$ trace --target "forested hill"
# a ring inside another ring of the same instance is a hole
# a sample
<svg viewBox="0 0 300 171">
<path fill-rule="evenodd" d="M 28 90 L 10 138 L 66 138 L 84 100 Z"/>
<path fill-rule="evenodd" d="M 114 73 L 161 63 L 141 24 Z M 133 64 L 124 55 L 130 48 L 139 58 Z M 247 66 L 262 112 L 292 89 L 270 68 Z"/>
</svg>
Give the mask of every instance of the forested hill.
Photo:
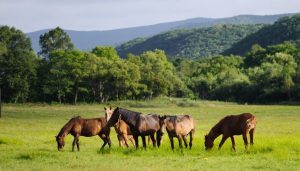
<svg viewBox="0 0 300 171">
<path fill-rule="evenodd" d="M 298 15 L 284 17 L 280 19 L 272 25 L 267 26 L 263 28 L 257 32 L 248 36 L 242 40 L 238 42 L 229 49 L 224 52 L 224 54 L 236 54 L 243 55 L 250 49 L 253 44 L 258 44 L 264 47 L 269 46 L 267 45 L 272 45 L 281 43 L 285 41 L 291 41 L 295 43 L 300 47 L 300 14 L 296 14 Z"/>
<path fill-rule="evenodd" d="M 266 15 L 262 16 L 256 15 L 240 15 L 232 17 L 224 18 L 195 18 L 179 21 L 169 22 L 151 25 L 145 26 L 118 29 L 114 30 L 100 31 L 85 31 L 65 30 L 72 40 L 76 48 L 83 50 L 90 50 L 96 46 L 101 46 L 105 45 L 114 46 L 139 37 L 148 37 L 164 32 L 177 29 L 195 28 L 212 26 L 220 24 L 271 24 L 275 22 L 279 18 L 285 16 L 289 16 L 293 14 L 280 14 L 278 15 Z M 33 49 L 37 52 L 39 49 L 39 36 L 49 31 L 51 29 L 46 29 L 28 33 L 26 34 L 31 40 Z"/>
<path fill-rule="evenodd" d="M 139 54 L 145 51 L 157 49 L 163 49 L 167 55 L 173 57 L 184 57 L 191 58 L 211 56 L 219 54 L 223 52 L 237 42 L 249 35 L 256 32 L 265 26 L 261 24 L 257 24 L 255 25 L 217 25 L 212 27 L 195 29 L 190 29 L 176 30 L 167 32 L 145 39 L 140 38 L 128 42 L 121 45 L 116 48 L 120 56 L 125 57 L 129 53 L 135 54 Z"/>
</svg>

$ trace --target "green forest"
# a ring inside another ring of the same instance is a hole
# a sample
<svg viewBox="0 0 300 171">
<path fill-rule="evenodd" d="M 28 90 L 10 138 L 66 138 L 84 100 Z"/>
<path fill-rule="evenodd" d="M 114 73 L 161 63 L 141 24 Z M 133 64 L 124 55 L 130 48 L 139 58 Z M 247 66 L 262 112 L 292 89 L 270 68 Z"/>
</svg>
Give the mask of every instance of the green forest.
<svg viewBox="0 0 300 171">
<path fill-rule="evenodd" d="M 98 103 L 116 100 L 130 100 L 149 99 L 159 96 L 184 97 L 194 99 L 202 99 L 256 103 L 268 103 L 286 101 L 300 101 L 300 51 L 299 47 L 300 23 L 300 14 L 292 17 L 284 17 L 272 25 L 223 25 L 206 28 L 186 30 L 179 30 L 163 33 L 148 39 L 137 39 L 124 44 L 116 48 L 112 47 L 97 46 L 90 51 L 82 51 L 75 48 L 70 38 L 65 31 L 58 27 L 40 36 L 40 44 L 41 50 L 37 55 L 32 49 L 30 39 L 21 31 L 12 27 L 0 26 L 0 84 L 2 91 L 2 99 L 6 102 L 12 103 L 39 102 L 77 103 L 79 102 Z"/>
<path fill-rule="evenodd" d="M 235 43 L 241 40 L 247 36 L 261 29 L 265 25 L 259 24 L 255 25 L 218 25 L 206 28 L 190 29 L 176 30 L 167 32 L 151 37 L 147 39 L 138 38 L 131 41 L 125 43 L 117 47 L 117 50 L 121 57 L 125 57 L 129 53 L 135 54 L 139 54 L 145 51 L 160 49 L 164 50 L 168 57 L 177 58 L 183 57 L 188 58 L 192 58 L 205 57 L 212 56 L 220 54 L 229 48 Z"/>
</svg>

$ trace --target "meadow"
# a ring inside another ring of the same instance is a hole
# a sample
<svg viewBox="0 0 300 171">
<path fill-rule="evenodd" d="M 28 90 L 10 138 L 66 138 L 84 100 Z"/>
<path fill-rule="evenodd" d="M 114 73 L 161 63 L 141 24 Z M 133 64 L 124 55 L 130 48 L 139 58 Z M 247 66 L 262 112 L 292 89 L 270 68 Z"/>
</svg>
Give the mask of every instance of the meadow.
<svg viewBox="0 0 300 171">
<path fill-rule="evenodd" d="M 112 149 L 106 148 L 102 153 L 99 149 L 103 142 L 97 137 L 88 138 L 80 137 L 81 152 L 71 151 L 73 137 L 69 135 L 66 139 L 66 144 L 62 152 L 57 151 L 57 145 L 54 137 L 65 123 L 73 116 L 92 117 L 104 117 L 104 107 L 108 104 L 81 104 L 77 105 L 39 104 L 4 104 L 0 124 L 0 170 L 145 170 L 251 170 L 299 170 L 300 166 L 300 106 L 292 105 L 251 105 L 212 101 L 195 101 L 171 98 L 161 98 L 156 100 L 146 101 L 122 101 L 109 103 L 114 107 L 118 106 L 145 113 L 170 114 L 191 114 L 196 120 L 196 129 L 193 149 L 184 149 L 182 153 L 178 148 L 178 140 L 175 141 L 175 151 L 171 151 L 169 139 L 166 134 L 163 138 L 162 147 L 153 149 L 152 145 L 148 145 L 146 150 L 141 149 L 135 150 L 132 146 L 128 149 L 119 147 L 114 129 L 111 129 Z M 254 137 L 254 146 L 245 151 L 241 136 L 235 136 L 237 152 L 231 151 L 231 143 L 228 138 L 221 150 L 216 150 L 221 137 L 216 138 L 214 150 L 205 151 L 204 144 L 204 135 L 209 132 L 210 128 L 226 115 L 243 113 L 248 112 L 255 114 L 258 121 Z"/>
</svg>

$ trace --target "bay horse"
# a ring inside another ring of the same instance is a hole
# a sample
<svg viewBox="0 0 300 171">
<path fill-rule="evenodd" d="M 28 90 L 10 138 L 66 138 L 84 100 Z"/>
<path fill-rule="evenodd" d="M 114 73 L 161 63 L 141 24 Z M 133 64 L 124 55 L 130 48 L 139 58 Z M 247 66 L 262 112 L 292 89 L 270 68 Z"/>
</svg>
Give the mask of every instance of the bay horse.
<svg viewBox="0 0 300 171">
<path fill-rule="evenodd" d="M 218 122 L 210 131 L 206 136 L 205 134 L 205 144 L 206 150 L 210 149 L 212 148 L 214 144 L 213 143 L 216 138 L 220 135 L 222 134 L 223 136 L 218 149 L 220 149 L 226 140 L 226 139 L 230 137 L 231 139 L 232 144 L 232 148 L 235 152 L 235 144 L 234 135 L 242 135 L 243 137 L 245 147 L 247 150 L 248 144 L 247 135 L 249 132 L 250 136 L 250 142 L 252 146 L 253 144 L 254 132 L 256 125 L 256 117 L 250 113 L 242 113 L 244 114 L 236 115 L 230 115 L 225 117 Z"/>
<path fill-rule="evenodd" d="M 119 117 L 117 122 L 114 126 L 115 130 L 117 134 L 117 137 L 119 142 L 119 146 L 122 147 L 125 145 L 127 148 L 129 147 L 128 142 L 129 139 L 133 145 L 134 146 L 135 146 L 133 137 L 129 126 Z M 107 123 L 113 113 L 113 109 L 111 107 L 109 108 L 104 107 L 105 112 L 105 116 Z"/>
<path fill-rule="evenodd" d="M 192 148 L 192 144 L 193 138 L 195 131 L 195 122 L 193 118 L 189 115 L 177 115 L 173 116 L 167 115 L 168 116 L 164 115 L 165 116 L 159 117 L 161 122 L 163 123 L 163 127 L 165 127 L 168 134 L 168 136 L 170 140 L 172 150 L 174 150 L 174 143 L 173 139 L 174 137 L 178 138 L 179 146 L 182 150 L 182 139 L 184 142 L 184 144 L 186 148 L 188 147 L 187 138 L 186 138 L 189 134 L 190 138 L 189 146 L 190 150 Z"/>
<path fill-rule="evenodd" d="M 62 128 L 56 137 L 57 144 L 59 152 L 61 150 L 62 150 L 65 144 L 64 138 L 69 134 L 73 135 L 74 139 L 72 145 L 72 151 L 74 151 L 74 146 L 76 145 L 77 146 L 77 150 L 80 151 L 79 144 L 79 137 L 82 136 L 89 137 L 98 135 L 104 142 L 102 146 L 101 147 L 101 151 L 105 146 L 107 143 L 111 148 L 111 141 L 109 136 L 110 132 L 110 129 L 106 129 L 105 132 L 100 133 L 100 132 L 107 122 L 106 122 L 105 118 L 100 118 L 86 119 L 79 117 L 81 116 L 76 116 L 78 117 L 71 118 Z"/>
<path fill-rule="evenodd" d="M 156 142 L 159 148 L 162 136 L 162 131 L 161 127 L 159 123 L 159 115 L 153 114 L 143 115 L 140 113 L 117 107 L 113 112 L 113 113 L 107 124 L 103 130 L 104 131 L 110 127 L 114 126 L 118 121 L 120 117 L 127 125 L 128 125 L 132 134 L 134 138 L 136 150 L 139 146 L 138 137 L 140 136 L 142 137 L 143 145 L 144 149 L 146 149 L 146 141 L 145 137 L 149 135 L 151 139 L 155 148 L 156 144 Z M 155 132 L 157 137 L 157 142 L 155 139 Z"/>
</svg>

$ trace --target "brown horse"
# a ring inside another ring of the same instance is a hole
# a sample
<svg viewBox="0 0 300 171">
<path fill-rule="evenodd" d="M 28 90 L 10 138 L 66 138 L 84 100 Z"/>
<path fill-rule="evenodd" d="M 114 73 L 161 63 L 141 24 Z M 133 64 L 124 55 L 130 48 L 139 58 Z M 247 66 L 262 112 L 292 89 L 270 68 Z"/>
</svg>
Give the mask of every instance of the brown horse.
<svg viewBox="0 0 300 171">
<path fill-rule="evenodd" d="M 134 146 L 134 140 L 132 134 L 130 130 L 130 128 L 123 120 L 122 121 L 120 116 L 117 122 L 114 126 L 115 130 L 117 134 L 117 137 L 119 142 L 119 146 L 122 147 L 125 145 L 126 147 L 130 147 L 129 146 L 127 142 L 128 142 L 129 139 Z M 113 113 L 113 109 L 111 107 L 109 108 L 104 107 L 105 113 L 105 117 L 107 122 L 108 121 Z"/>
<path fill-rule="evenodd" d="M 103 133 L 104 132 L 110 127 L 114 126 L 118 121 L 120 117 L 125 123 L 129 126 L 135 141 L 135 145 L 136 149 L 139 147 L 138 140 L 138 136 L 141 136 L 142 138 L 143 143 L 143 147 L 146 148 L 146 141 L 145 137 L 149 135 L 151 139 L 155 148 L 156 144 L 155 135 L 156 132 L 157 140 L 157 145 L 159 148 L 162 135 L 161 133 L 162 131 L 161 127 L 159 123 L 159 115 L 154 114 L 144 115 L 140 114 L 142 113 L 131 111 L 126 109 L 120 108 L 117 107 L 113 112 L 113 113 L 107 124 L 103 129 Z"/>
<path fill-rule="evenodd" d="M 174 149 L 174 143 L 173 138 L 176 137 L 178 138 L 179 143 L 179 147 L 182 148 L 182 138 L 183 140 L 186 148 L 188 147 L 187 138 L 186 140 L 187 135 L 190 135 L 190 139 L 189 146 L 191 150 L 193 138 L 195 130 L 195 122 L 193 118 L 189 115 L 183 115 L 171 116 L 167 115 L 169 116 L 158 117 L 160 118 L 160 122 L 163 122 L 163 124 L 167 131 L 171 143 L 171 147 L 173 151 Z"/>
<path fill-rule="evenodd" d="M 74 139 L 72 145 L 72 151 L 74 151 L 74 147 L 76 143 L 77 148 L 78 152 L 80 150 L 79 145 L 79 136 L 91 137 L 92 136 L 98 135 L 104 142 L 101 148 L 101 151 L 108 142 L 109 148 L 111 145 L 110 136 L 109 138 L 110 129 L 106 129 L 106 131 L 100 134 L 101 129 L 105 126 L 107 122 L 106 122 L 105 118 L 84 119 L 79 116 L 71 119 L 65 124 L 56 137 L 59 152 L 63 148 L 65 144 L 64 139 L 68 134 L 74 135 Z"/>
<path fill-rule="evenodd" d="M 223 134 L 223 136 L 221 141 L 219 145 L 219 149 L 220 149 L 226 140 L 226 139 L 230 137 L 232 142 L 232 147 L 234 151 L 235 149 L 235 141 L 233 136 L 236 135 L 243 135 L 244 145 L 245 143 L 245 147 L 247 150 L 248 144 L 247 135 L 249 132 L 250 136 L 250 142 L 252 146 L 253 144 L 253 138 L 254 132 L 256 125 L 256 117 L 253 115 L 249 113 L 242 113 L 244 114 L 236 115 L 230 115 L 225 117 L 218 122 L 210 131 L 206 136 L 205 134 L 205 146 L 207 150 L 212 148 L 214 144 L 213 143 L 216 138 L 220 135 Z"/>
</svg>

